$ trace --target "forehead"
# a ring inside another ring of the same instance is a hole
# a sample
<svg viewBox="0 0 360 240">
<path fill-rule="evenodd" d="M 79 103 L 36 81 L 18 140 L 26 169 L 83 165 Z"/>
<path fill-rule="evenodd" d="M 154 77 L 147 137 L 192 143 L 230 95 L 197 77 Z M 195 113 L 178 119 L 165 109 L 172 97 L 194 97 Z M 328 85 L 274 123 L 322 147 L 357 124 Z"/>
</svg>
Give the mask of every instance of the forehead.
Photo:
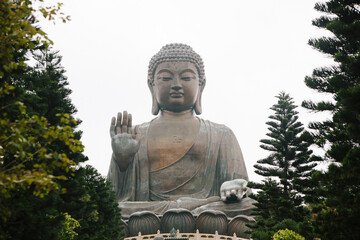
<svg viewBox="0 0 360 240">
<path fill-rule="evenodd" d="M 161 62 L 157 67 L 155 71 L 155 75 L 156 74 L 165 70 L 173 73 L 177 73 L 182 72 L 186 70 L 190 70 L 194 72 L 195 73 L 199 72 L 198 71 L 195 65 L 195 64 L 188 62 Z"/>
</svg>

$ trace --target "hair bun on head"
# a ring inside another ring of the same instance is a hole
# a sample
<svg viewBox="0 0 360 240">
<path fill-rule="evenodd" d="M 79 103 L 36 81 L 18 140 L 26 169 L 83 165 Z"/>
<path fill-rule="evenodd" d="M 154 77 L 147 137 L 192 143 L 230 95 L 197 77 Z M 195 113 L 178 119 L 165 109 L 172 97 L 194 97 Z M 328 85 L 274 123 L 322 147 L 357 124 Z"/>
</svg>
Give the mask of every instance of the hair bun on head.
<svg viewBox="0 0 360 240">
<path fill-rule="evenodd" d="M 159 52 L 152 57 L 149 64 L 148 71 L 148 78 L 149 84 L 152 84 L 154 79 L 153 80 L 154 73 L 157 67 L 160 63 L 167 62 L 189 62 L 193 63 L 196 67 L 198 71 L 200 84 L 203 85 L 205 80 L 205 76 L 204 65 L 200 55 L 195 52 L 191 47 L 185 44 L 179 43 L 171 43 L 173 44 L 168 44 L 162 47 Z"/>
</svg>

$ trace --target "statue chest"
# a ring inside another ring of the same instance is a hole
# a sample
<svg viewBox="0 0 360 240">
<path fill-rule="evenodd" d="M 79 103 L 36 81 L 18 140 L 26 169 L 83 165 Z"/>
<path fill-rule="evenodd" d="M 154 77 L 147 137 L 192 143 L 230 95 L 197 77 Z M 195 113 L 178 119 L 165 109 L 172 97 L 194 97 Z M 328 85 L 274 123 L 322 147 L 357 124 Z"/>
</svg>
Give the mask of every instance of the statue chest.
<svg viewBox="0 0 360 240">
<path fill-rule="evenodd" d="M 148 134 L 148 156 L 150 164 L 150 171 L 155 171 L 166 167 L 172 164 L 181 158 L 187 153 L 194 143 L 199 132 L 199 128 L 200 124 L 197 118 L 196 121 L 159 121 L 155 121 L 151 123 Z"/>
</svg>

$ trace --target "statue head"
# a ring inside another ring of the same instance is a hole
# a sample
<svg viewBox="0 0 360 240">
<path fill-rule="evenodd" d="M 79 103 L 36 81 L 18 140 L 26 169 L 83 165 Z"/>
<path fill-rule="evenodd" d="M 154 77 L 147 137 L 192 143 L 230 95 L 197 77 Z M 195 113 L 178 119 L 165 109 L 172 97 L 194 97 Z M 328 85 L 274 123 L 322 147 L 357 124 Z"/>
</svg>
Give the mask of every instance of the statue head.
<svg viewBox="0 0 360 240">
<path fill-rule="evenodd" d="M 201 114 L 202 110 L 201 105 L 201 95 L 205 85 L 206 81 L 203 62 L 200 56 L 188 45 L 175 43 L 177 44 L 169 44 L 162 47 L 158 53 L 154 55 L 150 61 L 148 69 L 148 83 L 152 96 L 152 114 L 157 115 L 160 109 L 164 107 L 158 93 L 159 89 L 158 79 L 155 79 L 155 75 L 159 73 L 158 78 L 161 78 L 164 82 L 169 81 L 172 77 L 176 78 L 179 76 L 172 76 L 172 74 L 185 74 L 184 76 L 180 76 L 180 79 L 176 79 L 173 81 L 184 81 L 185 86 L 189 87 L 189 94 L 184 94 L 185 102 L 181 102 L 185 107 L 189 107 L 195 110 L 196 114 Z M 176 103 L 176 101 L 180 102 L 182 96 L 178 96 L 174 93 L 172 100 Z M 177 87 L 173 86 L 172 88 L 176 93 Z M 181 89 L 179 94 L 183 94 Z M 194 84 L 196 81 L 196 87 Z"/>
</svg>

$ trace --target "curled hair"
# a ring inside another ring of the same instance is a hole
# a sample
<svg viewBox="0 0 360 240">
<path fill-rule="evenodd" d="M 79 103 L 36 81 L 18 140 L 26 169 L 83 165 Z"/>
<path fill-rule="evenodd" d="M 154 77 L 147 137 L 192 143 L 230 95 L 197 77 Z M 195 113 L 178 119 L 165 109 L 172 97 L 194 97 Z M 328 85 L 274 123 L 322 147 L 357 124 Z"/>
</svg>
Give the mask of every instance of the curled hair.
<svg viewBox="0 0 360 240">
<path fill-rule="evenodd" d="M 169 44 L 162 47 L 159 52 L 152 57 L 149 64 L 148 71 L 148 81 L 149 85 L 153 85 L 154 78 L 154 74 L 157 67 L 160 63 L 167 62 L 188 62 L 193 63 L 196 67 L 198 71 L 199 79 L 199 84 L 204 86 L 205 82 L 205 76 L 204 65 L 202 60 L 200 56 L 189 46 L 185 44 L 177 43 Z"/>
</svg>

